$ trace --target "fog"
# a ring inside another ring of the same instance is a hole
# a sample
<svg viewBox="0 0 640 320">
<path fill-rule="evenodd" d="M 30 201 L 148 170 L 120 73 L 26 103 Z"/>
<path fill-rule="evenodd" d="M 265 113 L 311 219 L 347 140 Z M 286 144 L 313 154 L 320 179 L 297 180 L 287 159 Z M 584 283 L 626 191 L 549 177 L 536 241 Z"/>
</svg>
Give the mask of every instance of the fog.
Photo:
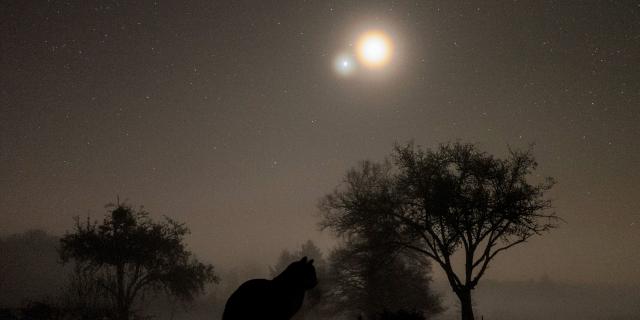
<svg viewBox="0 0 640 320">
<path fill-rule="evenodd" d="M 549 276 L 517 281 L 499 281 L 485 278 L 474 292 L 474 305 L 478 319 L 533 319 L 575 319 L 594 320 L 599 319 L 622 320 L 640 319 L 640 306 L 637 302 L 640 295 L 640 286 L 628 285 L 571 283 L 554 280 Z M 23 233 L 1 237 L 0 274 L 0 308 L 7 309 L 18 308 L 31 301 L 51 301 L 61 292 L 71 268 L 62 266 L 57 253 L 58 237 L 39 230 L 34 230 Z M 216 272 L 222 280 L 219 284 L 209 285 L 205 294 L 199 297 L 188 306 L 158 295 L 150 298 L 139 306 L 148 314 L 154 315 L 159 319 L 179 319 L 190 320 L 219 319 L 226 299 L 240 283 L 251 278 L 268 278 L 273 262 L 252 261 L 252 256 L 238 257 L 238 266 L 231 267 L 223 264 L 215 264 Z M 446 320 L 459 318 L 457 299 L 435 267 L 433 289 L 442 296 L 446 311 L 434 319 Z M 275 255 L 271 261 L 277 261 Z"/>
<path fill-rule="evenodd" d="M 246 279 L 267 276 L 283 250 L 292 250 L 311 239 L 327 256 L 340 241 L 328 231 L 319 231 L 318 200 L 341 185 L 347 171 L 362 160 L 383 161 L 397 145 L 412 141 L 428 150 L 448 142 L 470 142 L 497 158 L 504 158 L 511 149 L 531 150 L 538 164 L 532 180 L 553 177 L 558 182 L 547 195 L 561 220 L 557 228 L 501 253 L 492 261 L 474 295 L 478 318 L 494 319 L 637 319 L 640 282 L 640 83 L 640 7 L 633 1 L 402 1 L 378 0 L 356 1 L 108 1 L 102 0 L 58 1 L 0 0 L 0 154 L 0 308 L 16 308 L 33 301 L 55 299 L 67 282 L 71 266 L 60 266 L 56 251 L 57 239 L 73 229 L 74 217 L 101 220 L 107 212 L 103 205 L 120 201 L 147 210 L 155 221 L 169 216 L 191 229 L 185 244 L 201 260 L 212 264 L 221 280 L 186 309 L 161 297 L 150 297 L 144 307 L 165 319 L 217 319 L 227 295 Z M 395 48 L 387 69 L 366 70 L 364 65 L 348 78 L 335 73 L 334 60 L 351 48 L 365 29 L 385 31 Z M 438 317 L 453 318 L 458 308 L 442 272 L 434 264 L 432 277 L 448 311 Z"/>
</svg>

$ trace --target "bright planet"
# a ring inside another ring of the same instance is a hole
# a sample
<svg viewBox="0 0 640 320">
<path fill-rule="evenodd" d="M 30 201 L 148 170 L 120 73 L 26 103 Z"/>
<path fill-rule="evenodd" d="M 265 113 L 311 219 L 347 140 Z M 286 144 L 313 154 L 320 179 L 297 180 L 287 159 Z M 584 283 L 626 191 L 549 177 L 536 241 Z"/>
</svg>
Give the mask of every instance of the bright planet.
<svg viewBox="0 0 640 320">
<path fill-rule="evenodd" d="M 343 54 L 338 55 L 334 61 L 334 68 L 337 73 L 343 76 L 349 75 L 355 70 L 356 64 L 352 56 L 346 53 L 341 53 Z"/>
</svg>

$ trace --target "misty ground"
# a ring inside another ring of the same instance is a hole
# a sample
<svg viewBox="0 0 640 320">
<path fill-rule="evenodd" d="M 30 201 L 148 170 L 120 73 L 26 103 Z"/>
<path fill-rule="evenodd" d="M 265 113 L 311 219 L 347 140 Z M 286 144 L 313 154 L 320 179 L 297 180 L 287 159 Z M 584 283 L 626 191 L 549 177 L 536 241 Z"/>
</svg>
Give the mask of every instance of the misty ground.
<svg viewBox="0 0 640 320">
<path fill-rule="evenodd" d="M 640 305 L 637 300 L 640 295 L 640 287 L 619 285 L 567 284 L 543 279 L 517 282 L 486 281 L 479 286 L 475 293 L 475 305 L 476 319 L 493 320 L 532 320 L 536 319 L 557 320 L 579 319 L 584 320 L 635 320 L 640 319 Z M 208 302 L 206 298 L 199 301 L 187 312 L 177 306 L 173 319 L 179 320 L 219 319 L 220 307 L 212 306 L 210 296 Z M 443 295 L 444 304 L 447 309 L 444 313 L 434 318 L 436 320 L 450 320 L 459 319 L 458 305 L 455 297 L 444 281 L 435 281 L 434 285 L 437 292 Z M 171 319 L 170 314 L 165 312 L 158 319 Z"/>
<path fill-rule="evenodd" d="M 491 320 L 532 320 L 536 319 L 559 320 L 579 319 L 584 320 L 635 320 L 640 319 L 640 305 L 637 300 L 640 295 L 640 287 L 619 285 L 596 285 L 559 283 L 544 279 L 540 280 L 514 282 L 486 281 L 480 285 L 475 294 L 475 311 L 478 319 Z M 459 319 L 458 305 L 455 297 L 444 281 L 435 281 L 434 285 L 438 293 L 442 294 L 447 311 L 433 319 L 437 320 L 450 320 Z M 175 319 L 191 320 L 218 319 L 202 311 L 207 310 L 217 314 L 217 310 L 207 309 L 205 302 L 199 308 L 191 309 L 191 313 L 177 312 Z M 171 319 L 167 316 L 159 319 Z"/>
<path fill-rule="evenodd" d="M 613 284 L 592 284 L 564 283 L 547 278 L 518 281 L 499 281 L 484 279 L 474 293 L 477 319 L 520 319 L 524 320 L 533 319 L 633 320 L 640 319 L 640 305 L 638 301 L 640 294 L 640 286 Z M 32 231 L 19 236 L 1 238 L 2 250 L 0 257 L 0 308 L 17 308 L 30 301 L 49 300 L 56 296 L 66 280 L 65 274 L 69 272 L 71 268 L 60 265 L 55 248 L 58 238 L 39 231 Z M 266 263 L 261 264 L 256 262 L 233 268 L 219 266 L 216 270 L 222 280 L 219 284 L 210 286 L 206 294 L 196 299 L 191 306 L 183 306 L 178 303 L 161 298 L 151 298 L 141 306 L 147 314 L 154 314 L 159 319 L 190 320 L 219 319 L 227 297 L 240 283 L 249 278 L 268 277 L 270 266 Z M 443 304 L 448 310 L 435 318 L 438 320 L 458 319 L 458 307 L 456 299 L 445 282 L 437 278 L 433 283 L 434 290 L 443 296 Z"/>
<path fill-rule="evenodd" d="M 561 283 L 543 279 L 542 280 L 501 282 L 497 281 L 485 281 L 481 283 L 475 293 L 475 310 L 478 320 L 482 316 L 486 319 L 520 319 L 524 320 L 543 319 L 594 319 L 623 320 L 640 319 L 640 305 L 637 300 L 640 295 L 640 287 L 634 286 L 612 285 L 574 284 Z M 450 309 L 438 318 L 443 320 L 458 319 L 457 308 L 455 297 L 450 293 L 445 282 L 435 282 L 436 290 L 445 296 L 445 304 Z"/>
</svg>

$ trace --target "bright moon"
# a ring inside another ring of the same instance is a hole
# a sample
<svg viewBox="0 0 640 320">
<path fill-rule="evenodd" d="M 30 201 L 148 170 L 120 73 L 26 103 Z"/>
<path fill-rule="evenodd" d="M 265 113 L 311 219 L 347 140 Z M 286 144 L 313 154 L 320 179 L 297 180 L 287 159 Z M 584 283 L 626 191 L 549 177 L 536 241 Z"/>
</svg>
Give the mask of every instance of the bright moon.
<svg viewBox="0 0 640 320">
<path fill-rule="evenodd" d="M 392 47 L 391 42 L 387 35 L 379 31 L 371 31 L 362 35 L 358 41 L 357 48 L 358 57 L 365 66 L 372 67 L 380 67 L 384 65 L 388 62 L 391 55 Z"/>
</svg>

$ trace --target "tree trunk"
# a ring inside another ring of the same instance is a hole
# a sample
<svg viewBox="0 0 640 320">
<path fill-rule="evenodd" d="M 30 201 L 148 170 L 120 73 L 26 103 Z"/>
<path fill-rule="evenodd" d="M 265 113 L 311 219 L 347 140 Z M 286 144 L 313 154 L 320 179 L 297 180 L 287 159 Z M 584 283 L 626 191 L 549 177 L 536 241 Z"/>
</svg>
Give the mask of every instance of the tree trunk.
<svg viewBox="0 0 640 320">
<path fill-rule="evenodd" d="M 456 293 L 460 301 L 461 309 L 461 320 L 474 320 L 474 317 L 471 296 L 471 290 L 468 288 L 462 288 Z"/>
<path fill-rule="evenodd" d="M 125 295 L 124 270 L 124 265 L 119 264 L 116 268 L 116 275 L 117 297 L 117 314 L 118 320 L 128 320 L 129 316 L 129 307 L 128 307 Z"/>
</svg>

